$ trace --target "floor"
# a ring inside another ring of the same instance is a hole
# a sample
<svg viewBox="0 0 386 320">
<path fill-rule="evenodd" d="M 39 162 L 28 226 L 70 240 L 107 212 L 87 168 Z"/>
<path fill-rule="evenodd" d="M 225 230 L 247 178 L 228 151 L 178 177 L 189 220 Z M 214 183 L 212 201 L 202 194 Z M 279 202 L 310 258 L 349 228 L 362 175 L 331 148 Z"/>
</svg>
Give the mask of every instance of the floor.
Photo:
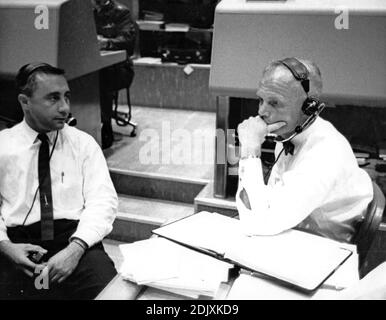
<svg viewBox="0 0 386 320">
<path fill-rule="evenodd" d="M 212 112 L 207 112 L 171 109 L 142 107 L 132 107 L 132 118 L 138 125 L 136 137 L 130 138 L 131 127 L 118 127 L 113 120 L 113 129 L 115 133 L 115 141 L 113 147 L 103 150 L 110 168 L 158 174 L 183 178 L 202 179 L 213 179 L 214 169 L 215 127 L 216 115 Z"/>
<path fill-rule="evenodd" d="M 138 172 L 158 174 L 164 176 L 192 179 L 201 179 L 212 180 L 214 172 L 215 128 L 216 115 L 212 112 L 206 112 L 160 108 L 140 107 L 134 106 L 132 110 L 132 120 L 138 124 L 136 137 L 130 137 L 131 127 L 119 127 L 113 120 L 113 128 L 115 141 L 112 147 L 104 150 L 109 168 Z M 155 212 L 154 205 L 150 200 L 145 203 L 147 208 L 143 208 L 144 204 L 142 198 L 135 202 L 135 197 L 131 197 L 129 201 L 120 201 L 120 212 Z M 119 247 L 122 242 L 109 239 L 104 239 L 103 243 L 107 252 L 114 262 L 118 272 L 123 260 Z M 192 205 L 183 205 L 167 201 L 160 205 L 157 200 L 157 212 L 164 211 L 175 211 L 185 215 L 187 211 L 192 211 Z M 120 107 L 119 111 L 124 111 L 124 107 Z M 142 205 L 141 210 L 135 206 Z M 170 209 L 171 205 L 178 209 Z"/>
</svg>

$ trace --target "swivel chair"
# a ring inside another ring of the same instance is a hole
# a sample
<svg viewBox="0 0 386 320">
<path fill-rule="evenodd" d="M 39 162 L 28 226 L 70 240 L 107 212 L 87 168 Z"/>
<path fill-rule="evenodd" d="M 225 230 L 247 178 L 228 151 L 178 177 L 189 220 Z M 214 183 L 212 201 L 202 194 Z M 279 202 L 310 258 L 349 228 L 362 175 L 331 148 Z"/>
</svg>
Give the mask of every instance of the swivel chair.
<svg viewBox="0 0 386 320">
<path fill-rule="evenodd" d="M 126 92 L 128 111 L 126 112 L 118 111 L 119 90 L 115 91 L 113 95 L 113 100 L 114 108 L 112 117 L 115 119 L 117 125 L 120 126 L 125 126 L 129 125 L 133 127 L 133 128 L 130 134 L 130 137 L 135 137 L 136 135 L 136 131 L 137 125 L 135 122 L 131 121 L 132 115 L 131 111 L 130 91 L 128 86 L 127 88 L 125 88 Z"/>
<path fill-rule="evenodd" d="M 359 257 L 359 272 L 361 279 L 365 274 L 369 264 L 368 258 L 368 254 L 375 237 L 378 229 L 382 220 L 385 207 L 385 197 L 382 191 L 374 181 L 372 182 L 374 195 L 372 200 L 367 207 L 366 214 L 363 220 L 360 224 L 358 231 L 354 237 L 353 242 L 357 245 L 357 249 Z"/>
</svg>

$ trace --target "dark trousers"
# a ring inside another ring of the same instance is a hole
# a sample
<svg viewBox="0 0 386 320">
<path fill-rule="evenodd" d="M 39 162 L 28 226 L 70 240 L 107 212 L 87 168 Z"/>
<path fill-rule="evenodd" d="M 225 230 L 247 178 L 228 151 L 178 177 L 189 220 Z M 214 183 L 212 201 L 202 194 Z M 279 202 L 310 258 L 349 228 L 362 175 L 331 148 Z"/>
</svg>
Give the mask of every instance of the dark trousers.
<svg viewBox="0 0 386 320">
<path fill-rule="evenodd" d="M 42 287 L 38 290 L 36 283 L 40 273 L 35 270 L 35 274 L 32 279 L 16 268 L 11 262 L 3 256 L 0 256 L 0 299 L 94 299 L 98 294 L 112 279 L 117 273 L 113 262 L 106 253 L 101 242 L 86 251 L 80 260 L 78 266 L 70 276 L 60 284 L 49 284 L 49 288 Z M 38 245 L 49 251 L 42 260 L 45 262 L 68 245 L 68 239 L 75 231 L 77 227 L 78 221 L 62 219 L 54 221 L 55 239 L 51 241 L 40 241 L 40 223 L 36 223 L 25 227 L 20 227 L 8 228 L 7 232 L 11 241 L 15 243 L 29 243 Z"/>
<path fill-rule="evenodd" d="M 133 66 L 131 60 L 127 60 L 105 68 L 101 70 L 99 74 L 100 80 L 100 95 L 101 117 L 102 124 L 109 124 L 113 115 L 113 100 L 114 94 L 118 91 L 122 89 L 126 89 L 130 87 L 134 77 L 134 71 Z"/>
<path fill-rule="evenodd" d="M 99 76 L 100 80 L 100 101 L 101 117 L 102 127 L 101 132 L 102 148 L 104 149 L 109 147 L 113 144 L 114 138 L 111 121 L 113 114 L 113 103 L 114 95 L 121 89 L 126 89 L 130 87 L 134 77 L 134 72 L 131 60 L 127 60 L 100 70 Z"/>
</svg>

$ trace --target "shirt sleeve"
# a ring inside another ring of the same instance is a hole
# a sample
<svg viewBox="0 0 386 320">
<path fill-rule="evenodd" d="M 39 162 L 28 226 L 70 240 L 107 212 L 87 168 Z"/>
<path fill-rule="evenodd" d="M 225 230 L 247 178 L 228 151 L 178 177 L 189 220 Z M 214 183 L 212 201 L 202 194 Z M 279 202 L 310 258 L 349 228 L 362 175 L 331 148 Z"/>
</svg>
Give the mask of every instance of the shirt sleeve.
<svg viewBox="0 0 386 320">
<path fill-rule="evenodd" d="M 89 247 L 99 242 L 107 235 L 111 232 L 113 223 L 116 216 L 118 204 L 118 197 L 110 177 L 108 167 L 102 151 L 95 141 L 92 138 L 85 151 L 84 159 L 82 168 L 83 174 L 83 194 L 85 201 L 85 206 L 80 218 L 78 228 L 71 238 L 77 237 L 86 242 Z"/>
<path fill-rule="evenodd" d="M 333 186 L 338 173 L 334 169 L 334 165 L 325 160 L 322 164 L 320 159 L 316 159 L 312 155 L 307 159 L 303 159 L 297 164 L 296 168 L 288 171 L 283 174 L 280 181 L 269 185 L 265 185 L 263 177 L 261 160 L 258 158 L 253 158 L 240 160 L 239 167 L 239 184 L 236 196 L 236 202 L 240 217 L 246 233 L 250 234 L 267 235 L 277 234 L 283 231 L 294 227 L 304 220 L 314 209 L 320 207 Z M 243 188 L 247 192 L 250 204 L 249 210 L 240 197 L 240 193 Z"/>
<path fill-rule="evenodd" d="M 1 216 L 2 199 L 1 194 L 0 196 L 0 241 L 7 240 L 9 240 L 9 238 L 7 234 L 7 228 L 3 219 L 2 214 Z"/>
<path fill-rule="evenodd" d="M 2 201 L 2 196 L 0 193 L 0 241 L 6 240 L 10 240 L 9 239 L 7 235 L 7 228 L 4 221 L 2 214 L 2 205 L 3 199 Z M 0 145 L 4 145 L 4 142 L 2 141 L 0 141 Z M 1 167 L 0 169 L 0 175 L 3 175 L 3 172 L 1 172 Z"/>
<path fill-rule="evenodd" d="M 115 38 L 108 38 L 111 44 L 109 48 L 111 50 L 127 50 L 128 54 L 132 55 L 134 48 L 135 41 L 136 35 L 136 26 L 134 22 L 131 17 L 131 14 L 129 10 L 123 10 L 118 17 L 117 15 L 116 22 L 118 33 Z"/>
</svg>

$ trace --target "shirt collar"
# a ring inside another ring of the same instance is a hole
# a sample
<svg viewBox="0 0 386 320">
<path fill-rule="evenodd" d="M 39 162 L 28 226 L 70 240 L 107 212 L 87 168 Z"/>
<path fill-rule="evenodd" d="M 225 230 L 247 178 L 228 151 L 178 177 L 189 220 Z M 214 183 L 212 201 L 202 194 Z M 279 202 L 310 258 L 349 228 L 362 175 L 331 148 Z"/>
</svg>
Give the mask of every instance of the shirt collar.
<svg viewBox="0 0 386 320">
<path fill-rule="evenodd" d="M 298 147 L 304 144 L 304 143 L 307 139 L 316 129 L 319 125 L 320 121 L 321 121 L 319 117 L 317 117 L 306 129 L 299 134 L 297 135 L 291 140 L 295 146 L 295 151 L 297 146 Z"/>
<path fill-rule="evenodd" d="M 35 143 L 39 140 L 37 137 L 39 133 L 33 129 L 29 126 L 24 118 L 22 122 L 21 123 L 21 128 L 24 135 L 28 144 L 31 145 Z M 48 139 L 50 144 L 52 145 L 54 142 L 56 134 L 56 131 L 52 131 L 47 133 Z"/>
</svg>

